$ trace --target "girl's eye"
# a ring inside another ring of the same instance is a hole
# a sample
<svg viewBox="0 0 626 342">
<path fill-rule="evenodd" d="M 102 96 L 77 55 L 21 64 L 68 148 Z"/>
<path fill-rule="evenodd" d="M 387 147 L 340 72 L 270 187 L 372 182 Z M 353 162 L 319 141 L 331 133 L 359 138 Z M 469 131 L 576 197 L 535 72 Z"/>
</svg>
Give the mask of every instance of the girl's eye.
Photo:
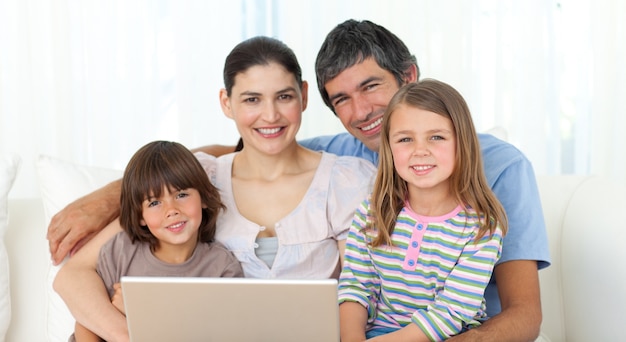
<svg viewBox="0 0 626 342">
<path fill-rule="evenodd" d="M 401 138 L 397 141 L 400 142 L 410 142 L 411 140 L 411 138 L 405 137 L 403 138 Z"/>
<path fill-rule="evenodd" d="M 445 139 L 441 136 L 433 136 L 432 135 L 431 140 L 443 140 Z"/>
</svg>

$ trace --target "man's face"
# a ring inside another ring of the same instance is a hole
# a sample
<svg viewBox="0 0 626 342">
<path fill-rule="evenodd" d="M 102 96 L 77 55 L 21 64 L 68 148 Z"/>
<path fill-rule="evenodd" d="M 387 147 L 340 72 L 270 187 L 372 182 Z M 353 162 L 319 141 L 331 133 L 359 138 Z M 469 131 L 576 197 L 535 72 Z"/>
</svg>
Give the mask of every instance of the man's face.
<svg viewBox="0 0 626 342">
<path fill-rule="evenodd" d="M 383 115 L 391 99 L 399 88 L 396 80 L 392 73 L 380 67 L 373 58 L 368 58 L 361 63 L 353 65 L 325 84 L 325 88 L 329 96 L 330 101 L 337 115 L 348 132 L 357 138 L 373 151 L 378 152 L 380 144 L 380 132 Z"/>
</svg>

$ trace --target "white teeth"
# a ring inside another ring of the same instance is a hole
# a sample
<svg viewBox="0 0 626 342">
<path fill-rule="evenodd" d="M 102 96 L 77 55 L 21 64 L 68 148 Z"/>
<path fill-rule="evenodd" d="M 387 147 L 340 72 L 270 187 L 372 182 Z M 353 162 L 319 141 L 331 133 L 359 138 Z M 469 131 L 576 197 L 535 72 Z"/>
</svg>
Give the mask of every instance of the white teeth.
<svg viewBox="0 0 626 342">
<path fill-rule="evenodd" d="M 267 135 L 274 134 L 280 131 L 282 129 L 279 127 L 277 128 L 258 128 L 257 130 L 262 134 Z"/>
<path fill-rule="evenodd" d="M 412 168 L 417 171 L 423 171 L 433 168 L 433 166 L 432 165 L 429 165 L 425 166 L 413 166 Z"/>
<path fill-rule="evenodd" d="M 382 117 L 380 118 L 369 125 L 361 128 L 361 130 L 366 131 L 372 130 L 373 129 L 378 126 L 382 123 L 383 118 Z"/>
<path fill-rule="evenodd" d="M 173 225 L 169 226 L 170 229 L 175 229 L 182 226 L 183 224 L 183 222 L 180 222 L 180 223 Z"/>
</svg>

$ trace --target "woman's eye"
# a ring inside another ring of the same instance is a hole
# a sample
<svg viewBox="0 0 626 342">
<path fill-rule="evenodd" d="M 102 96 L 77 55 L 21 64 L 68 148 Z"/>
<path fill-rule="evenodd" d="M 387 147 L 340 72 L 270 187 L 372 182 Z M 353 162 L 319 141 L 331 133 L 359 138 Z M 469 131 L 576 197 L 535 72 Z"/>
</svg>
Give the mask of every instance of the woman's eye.
<svg viewBox="0 0 626 342">
<path fill-rule="evenodd" d="M 279 95 L 278 99 L 281 100 L 289 100 L 293 98 L 293 96 L 289 94 L 283 94 Z"/>
</svg>

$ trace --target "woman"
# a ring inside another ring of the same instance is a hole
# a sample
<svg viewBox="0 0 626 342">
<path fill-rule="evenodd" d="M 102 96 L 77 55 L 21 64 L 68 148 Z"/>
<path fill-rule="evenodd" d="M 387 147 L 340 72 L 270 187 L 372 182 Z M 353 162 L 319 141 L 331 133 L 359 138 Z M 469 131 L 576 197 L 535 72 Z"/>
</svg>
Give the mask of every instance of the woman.
<svg viewBox="0 0 626 342">
<path fill-rule="evenodd" d="M 222 198 L 227 208 L 219 217 L 216 239 L 226 245 L 241 262 L 247 277 L 264 278 L 320 278 L 339 277 L 339 261 L 354 211 L 358 204 L 367 194 L 369 181 L 373 176 L 375 167 L 361 159 L 311 151 L 299 145 L 295 140 L 307 102 L 307 82 L 302 80 L 300 67 L 293 51 L 283 43 L 275 39 L 264 37 L 255 37 L 238 44 L 227 57 L 224 68 L 224 88 L 220 92 L 220 102 L 225 115 L 235 121 L 244 146 L 240 152 L 223 156 L 217 159 L 204 155 L 196 155 L 204 164 L 214 184 L 220 189 Z M 363 185 L 354 179 L 364 179 Z"/>
</svg>

